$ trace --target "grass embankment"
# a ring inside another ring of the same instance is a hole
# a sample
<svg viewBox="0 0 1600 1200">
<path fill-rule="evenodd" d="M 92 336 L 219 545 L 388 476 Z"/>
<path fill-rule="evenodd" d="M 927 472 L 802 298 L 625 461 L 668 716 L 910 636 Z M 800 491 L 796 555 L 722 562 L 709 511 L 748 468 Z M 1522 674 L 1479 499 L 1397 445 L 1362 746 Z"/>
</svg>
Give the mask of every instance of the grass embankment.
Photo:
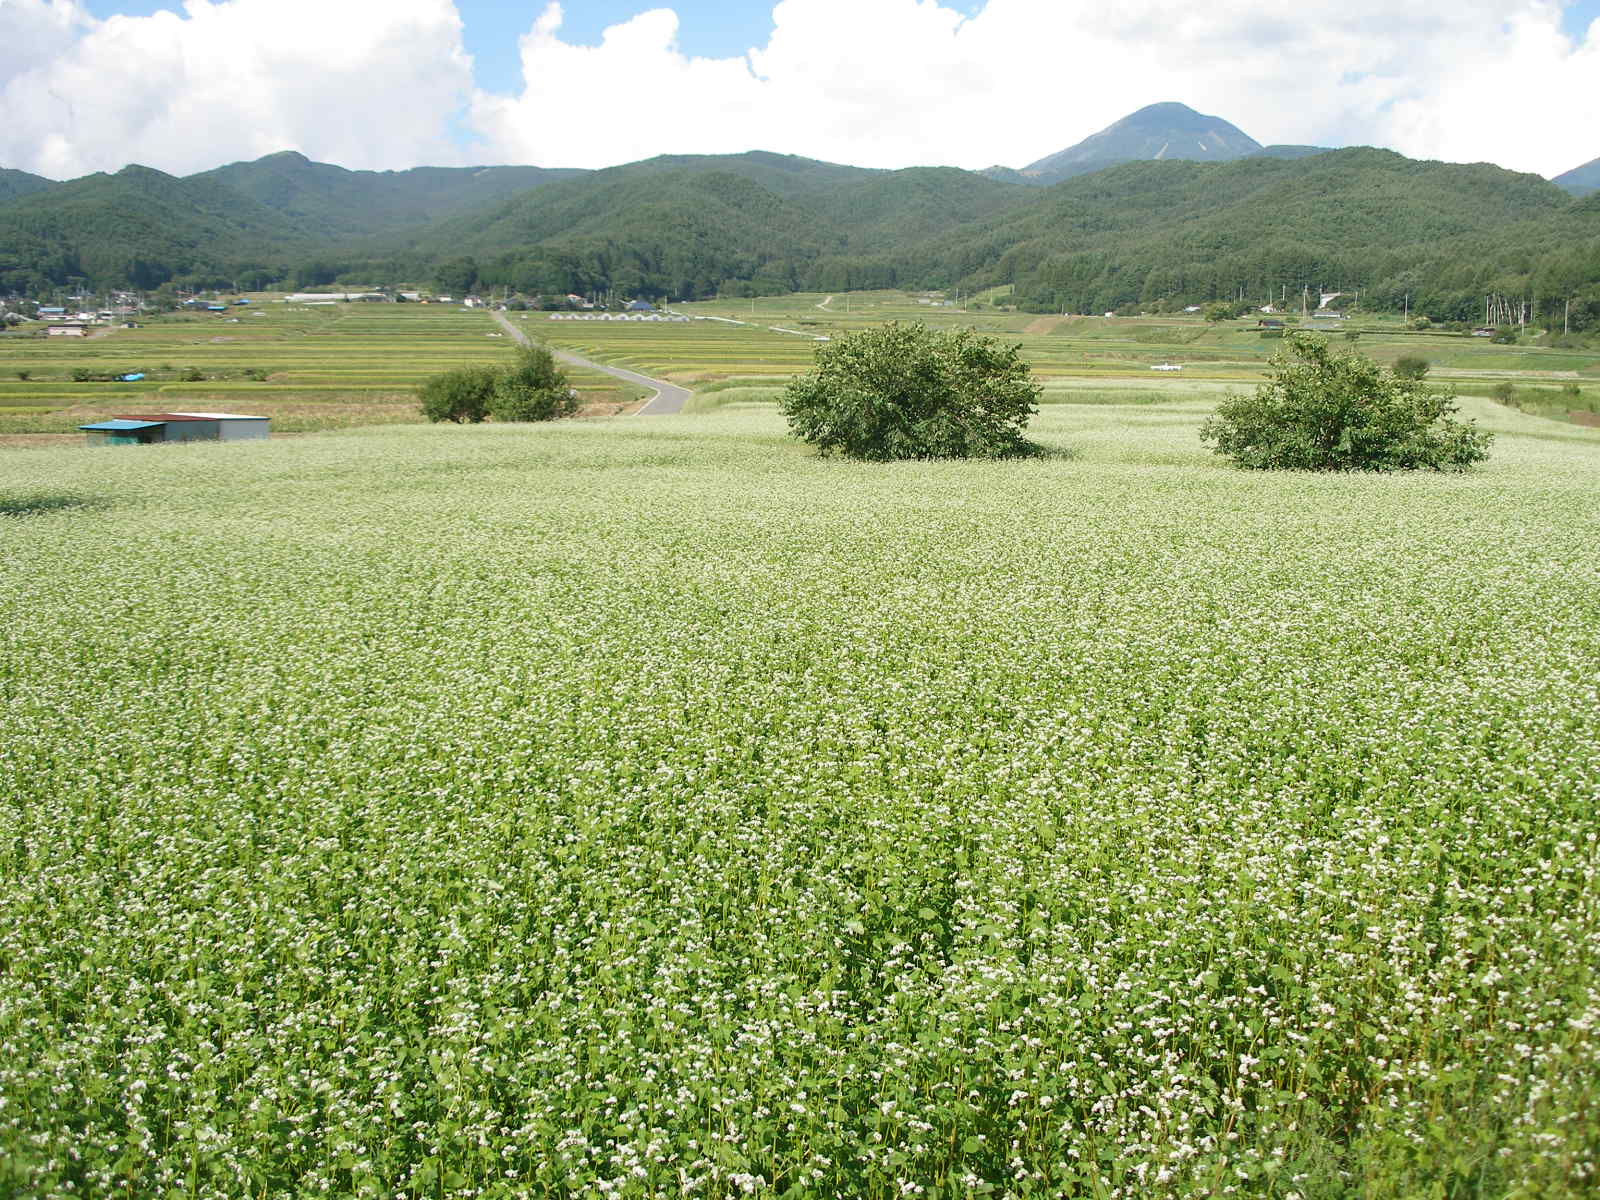
<svg viewBox="0 0 1600 1200">
<path fill-rule="evenodd" d="M 730 1196 L 1067 1196 L 1589 1196 L 1595 1185 L 1600 926 L 1596 661 L 1600 661 L 1600 435 L 1467 401 L 1503 432 L 1489 466 L 1466 476 L 1279 477 L 1231 471 L 1196 443 L 1197 411 L 1052 404 L 1034 434 L 1061 454 L 1022 463 L 862 466 L 817 460 L 788 440 L 771 409 L 538 427 L 404 428 L 261 444 L 50 450 L 0 457 L 0 711 L 0 1192 L 19 1195 Z"/>
</svg>

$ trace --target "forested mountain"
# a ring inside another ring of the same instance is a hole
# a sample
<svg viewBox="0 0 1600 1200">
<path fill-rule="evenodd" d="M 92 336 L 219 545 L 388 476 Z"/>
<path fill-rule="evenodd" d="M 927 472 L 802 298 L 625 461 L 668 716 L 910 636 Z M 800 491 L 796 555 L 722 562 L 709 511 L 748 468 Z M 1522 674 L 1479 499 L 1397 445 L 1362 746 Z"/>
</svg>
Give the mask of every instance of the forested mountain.
<svg viewBox="0 0 1600 1200">
<path fill-rule="evenodd" d="M 145 167 L 129 166 L 113 175 L 96 174 L 39 191 L 0 207 L 0 291 L 27 293 L 74 281 L 152 288 L 177 276 L 231 274 L 290 256 L 314 244 L 291 219 L 210 180 L 177 178 Z"/>
<path fill-rule="evenodd" d="M 319 238 L 386 234 L 425 224 L 500 201 L 551 182 L 586 175 L 585 171 L 516 166 L 457 168 L 421 167 L 403 171 L 351 171 L 331 164 L 317 163 L 296 152 L 281 152 L 250 162 L 234 163 L 191 178 L 218 183 L 294 220 L 308 235 Z"/>
<path fill-rule="evenodd" d="M 1581 197 L 1600 190 L 1600 159 L 1596 159 L 1588 163 L 1554 178 L 1553 182 L 1575 196 Z"/>
<path fill-rule="evenodd" d="M 715 157 L 666 156 L 561 182 L 488 211 L 447 221 L 416 241 L 412 261 L 452 258 L 448 281 L 460 287 L 469 265 L 478 280 L 534 291 L 592 290 L 598 287 L 676 295 L 710 295 L 728 280 L 743 280 L 758 290 L 780 291 L 801 286 L 821 272 L 839 281 L 823 285 L 838 288 L 893 285 L 894 271 L 867 260 L 1014 208 L 1031 198 L 1029 191 L 950 168 L 914 168 L 891 173 L 762 153 Z"/>
<path fill-rule="evenodd" d="M 1399 304 L 1407 293 L 1418 310 L 1466 318 L 1478 309 L 1487 289 L 1522 295 L 1549 263 L 1539 256 L 1570 256 L 1600 238 L 1600 220 L 1548 181 L 1487 166 L 1416 162 L 1387 151 L 1353 148 L 1293 160 L 1255 156 L 1224 164 L 1132 162 L 1055 186 L 1029 205 L 983 227 L 971 227 L 921 245 L 909 266 L 911 273 L 962 281 L 972 287 L 1013 282 L 1021 299 L 1043 310 L 1099 311 L 1171 298 L 1276 297 L 1303 287 L 1366 291 L 1373 302 Z M 1600 260 L 1592 277 L 1600 285 Z"/>
<path fill-rule="evenodd" d="M 1203 115 L 1180 103 L 1166 102 L 1147 106 L 1069 148 L 1022 168 L 1021 175 L 1037 182 L 1049 184 L 1130 161 L 1150 160 L 1229 161 L 1263 150 L 1261 144 L 1221 117 Z"/>
<path fill-rule="evenodd" d="M 1330 148 L 1309 145 L 1273 144 L 1256 149 L 1247 157 L 1252 156 L 1291 159 L 1309 157 L 1330 152 Z"/>
<path fill-rule="evenodd" d="M 596 292 L 679 298 L 892 286 L 972 289 L 1011 283 L 1020 304 L 1038 310 L 1096 311 L 1241 297 L 1259 301 L 1312 288 L 1363 292 L 1363 300 L 1450 319 L 1472 319 L 1487 292 L 1533 299 L 1542 313 L 1575 301 L 1578 326 L 1600 325 L 1600 196 L 1577 201 L 1552 182 L 1487 166 L 1416 162 L 1382 150 L 1257 145 L 1234 128 L 1177 105 L 1158 105 L 1035 167 L 1071 171 L 1112 150 L 1141 158 L 1043 186 L 1004 168 L 977 174 L 948 168 L 873 170 L 763 152 L 722 156 L 666 156 L 605 170 L 566 172 L 514 167 L 355 173 L 285 153 L 180 179 L 138 166 L 57 185 L 20 172 L 0 172 L 0 293 L 77 286 L 235 286 L 424 283 L 452 292 L 498 286 L 530 293 Z M 1230 161 L 1187 161 L 1188 153 L 1227 156 Z M 1595 164 L 1562 178 L 1582 183 Z"/>
<path fill-rule="evenodd" d="M 19 198 L 55 187 L 55 182 L 39 176 L 16 170 L 0 168 L 0 205 Z"/>
</svg>

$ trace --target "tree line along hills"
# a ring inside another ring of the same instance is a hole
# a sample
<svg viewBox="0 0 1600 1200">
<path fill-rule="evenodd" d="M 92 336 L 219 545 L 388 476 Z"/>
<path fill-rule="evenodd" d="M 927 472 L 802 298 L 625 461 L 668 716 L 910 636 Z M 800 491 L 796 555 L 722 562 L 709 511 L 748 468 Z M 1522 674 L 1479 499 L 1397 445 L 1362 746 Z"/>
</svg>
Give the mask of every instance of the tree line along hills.
<svg viewBox="0 0 1600 1200">
<path fill-rule="evenodd" d="M 1489 293 L 1529 302 L 1531 319 L 1578 331 L 1600 329 L 1600 159 L 1552 181 L 1491 166 L 1423 162 L 1375 148 L 1264 147 L 1227 122 L 1171 103 L 1149 106 L 1066 151 L 1022 169 L 865 169 L 764 152 L 717 156 L 670 155 L 597 171 L 517 166 L 354 172 L 285 152 L 181 178 L 136 165 L 63 183 L 0 169 L 0 294 L 39 296 L 63 288 L 317 287 L 339 282 L 426 282 L 451 293 L 502 287 L 528 294 L 616 292 L 655 299 L 902 287 L 977 290 L 1008 284 L 1023 310 L 1073 312 L 1299 296 L 1303 288 L 1360 292 L 1364 308 L 1409 309 L 1441 321 L 1481 320 Z"/>
</svg>

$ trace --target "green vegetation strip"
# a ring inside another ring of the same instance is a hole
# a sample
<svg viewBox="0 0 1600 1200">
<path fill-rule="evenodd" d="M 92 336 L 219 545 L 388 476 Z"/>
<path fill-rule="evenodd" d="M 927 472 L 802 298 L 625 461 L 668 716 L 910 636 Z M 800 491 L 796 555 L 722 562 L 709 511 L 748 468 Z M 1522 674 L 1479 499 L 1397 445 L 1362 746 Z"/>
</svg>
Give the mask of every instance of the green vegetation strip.
<svg viewBox="0 0 1600 1200">
<path fill-rule="evenodd" d="M 913 1180 L 930 1196 L 1592 1196 L 1600 947 L 1595 663 L 1600 660 L 1600 436 L 1471 402 L 1501 433 L 1492 462 L 1467 476 L 1275 476 L 1231 471 L 1197 444 L 1198 413 L 1053 405 L 1033 431 L 1056 455 L 1018 463 L 863 466 L 817 460 L 789 441 L 771 411 L 529 427 L 415 428 L 249 445 L 19 451 L 0 458 L 0 712 L 0 1192 L 10 1195 L 893 1197 Z"/>
</svg>

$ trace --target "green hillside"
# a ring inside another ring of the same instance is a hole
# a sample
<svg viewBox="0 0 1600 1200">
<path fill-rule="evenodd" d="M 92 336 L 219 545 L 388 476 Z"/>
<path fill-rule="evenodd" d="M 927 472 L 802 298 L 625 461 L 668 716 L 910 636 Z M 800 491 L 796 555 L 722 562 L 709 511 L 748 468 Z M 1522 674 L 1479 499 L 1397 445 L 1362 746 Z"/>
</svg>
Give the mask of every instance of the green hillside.
<svg viewBox="0 0 1600 1200">
<path fill-rule="evenodd" d="M 180 179 L 142 166 L 129 166 L 114 174 L 96 174 L 32 194 L 0 209 L 0 291 L 26 292 L 82 281 L 92 286 L 130 285 L 150 289 L 172 279 L 232 274 L 252 262 L 288 256 L 313 242 L 290 218 L 208 179 Z"/>
<path fill-rule="evenodd" d="M 234 163 L 193 177 L 225 186 L 295 220 L 309 233 L 333 237 L 391 233 L 486 205 L 558 180 L 583 175 L 587 172 L 520 166 L 453 168 L 422 167 L 404 171 L 355 171 L 312 161 L 299 153 L 283 152 L 249 162 Z"/>
<path fill-rule="evenodd" d="M 404 260 L 418 270 L 430 261 L 455 257 L 456 267 L 443 278 L 458 281 L 463 254 L 471 256 L 478 281 L 538 291 L 588 290 L 599 287 L 685 296 L 710 295 L 731 279 L 768 292 L 807 286 L 820 273 L 841 276 L 840 288 L 893 283 L 894 263 L 863 264 L 865 259 L 896 254 L 932 236 L 1001 214 L 1031 199 L 1031 191 L 951 168 L 876 171 L 762 153 L 717 157 L 663 157 L 556 183 L 489 210 L 446 221 L 422 237 Z"/>
<path fill-rule="evenodd" d="M 1096 311 L 1172 298 L 1264 297 L 1302 288 L 1403 290 L 1445 308 L 1481 305 L 1483 287 L 1517 291 L 1543 264 L 1526 259 L 1531 245 L 1571 250 L 1600 235 L 1600 222 L 1546 180 L 1485 165 L 1464 166 L 1412 161 L 1386 150 L 1350 149 L 1296 159 L 1256 156 L 1224 164 L 1176 162 L 1131 163 L 1061 184 L 999 221 L 970 226 L 925 246 L 912 272 L 977 287 L 1013 282 L 1024 299 L 1044 310 Z"/>
<path fill-rule="evenodd" d="M 0 179 L 36 192 L 0 205 L 0 291 L 33 292 L 85 282 L 95 286 L 246 283 L 419 282 L 451 291 L 501 287 L 530 293 L 597 292 L 677 298 L 893 288 L 1007 288 L 1029 310 L 1089 312 L 1241 298 L 1259 301 L 1312 289 L 1360 291 L 1368 307 L 1402 307 L 1446 321 L 1480 319 L 1487 293 L 1533 299 L 1536 315 L 1576 314 L 1576 329 L 1600 326 L 1600 212 L 1550 181 L 1489 166 L 1420 162 L 1383 150 L 1268 147 L 1227 162 L 1131 161 L 1045 188 L 1020 184 L 1014 174 L 926 167 L 886 172 L 761 152 L 724 156 L 667 156 L 589 173 L 513 167 L 354 173 L 285 153 L 183 179 L 138 167 L 57 185 L 15 172 Z"/>
<path fill-rule="evenodd" d="M 19 170 L 0 168 L 0 205 L 4 205 L 14 200 L 53 188 L 57 186 L 54 181 Z"/>
</svg>

